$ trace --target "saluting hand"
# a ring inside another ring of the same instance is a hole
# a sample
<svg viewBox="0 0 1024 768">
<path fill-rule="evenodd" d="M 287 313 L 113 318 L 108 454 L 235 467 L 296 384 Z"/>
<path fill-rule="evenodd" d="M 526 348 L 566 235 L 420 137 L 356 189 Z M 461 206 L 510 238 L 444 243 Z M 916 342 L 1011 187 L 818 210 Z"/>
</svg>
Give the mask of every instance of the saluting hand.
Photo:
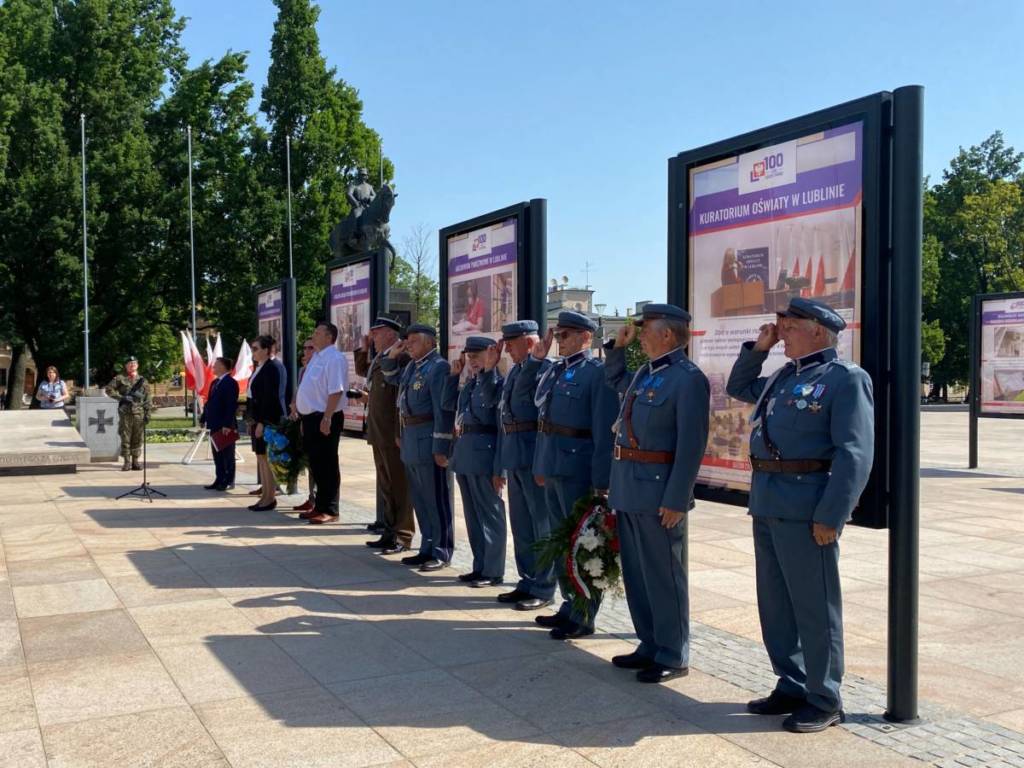
<svg viewBox="0 0 1024 768">
<path fill-rule="evenodd" d="M 554 328 L 548 328 L 543 339 L 535 343 L 530 353 L 538 360 L 542 360 L 546 358 L 553 343 L 554 337 Z"/>
<path fill-rule="evenodd" d="M 661 524 L 664 528 L 669 529 L 673 528 L 679 524 L 685 517 L 685 512 L 672 510 L 666 507 L 659 507 L 659 513 L 661 517 Z"/>
<path fill-rule="evenodd" d="M 814 522 L 812 528 L 812 534 L 816 543 L 820 546 L 826 546 L 837 541 L 838 536 L 838 532 L 836 528 L 830 527 L 818 522 Z"/>
<path fill-rule="evenodd" d="M 626 323 L 617 333 L 615 347 L 619 348 L 628 346 L 636 338 L 638 327 L 630 323 Z"/>
<path fill-rule="evenodd" d="M 465 366 L 466 362 L 465 353 L 463 352 L 456 360 L 451 363 L 451 375 L 460 376 Z"/>
<path fill-rule="evenodd" d="M 368 352 L 370 348 L 370 344 L 371 344 L 369 335 L 363 335 L 361 343 L 361 350 Z"/>
<path fill-rule="evenodd" d="M 778 341 L 778 330 L 775 323 L 766 323 L 760 327 L 760 334 L 753 347 L 755 351 L 768 352 Z"/>
<path fill-rule="evenodd" d="M 483 370 L 488 372 L 494 369 L 500 358 L 500 351 L 496 345 L 488 347 L 484 352 L 483 359 Z"/>
<path fill-rule="evenodd" d="M 396 358 L 406 350 L 407 344 L 407 340 L 398 340 L 387 353 L 387 357 L 392 359 Z"/>
</svg>

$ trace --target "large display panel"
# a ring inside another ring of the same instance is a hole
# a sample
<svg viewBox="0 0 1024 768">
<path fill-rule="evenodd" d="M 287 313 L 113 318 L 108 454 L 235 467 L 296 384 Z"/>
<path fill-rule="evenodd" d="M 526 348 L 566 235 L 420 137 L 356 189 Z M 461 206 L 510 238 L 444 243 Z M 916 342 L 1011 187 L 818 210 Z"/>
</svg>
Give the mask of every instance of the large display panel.
<svg viewBox="0 0 1024 768">
<path fill-rule="evenodd" d="M 329 270 L 330 291 L 328 301 L 330 321 L 338 327 L 337 347 L 345 356 L 348 362 L 349 386 L 356 389 L 364 388 L 365 380 L 355 374 L 354 352 L 368 333 L 371 322 L 371 261 L 368 259 Z M 365 422 L 365 406 L 352 404 L 343 408 L 345 429 L 362 430 Z"/>
<path fill-rule="evenodd" d="M 998 416 L 1014 415 L 1024 417 L 1024 292 L 1000 297 L 980 296 L 979 369 L 979 416 Z"/>
<path fill-rule="evenodd" d="M 762 324 L 776 321 L 776 312 L 784 309 L 794 296 L 812 297 L 826 302 L 845 318 L 848 327 L 840 336 L 840 355 L 860 362 L 861 290 L 860 255 L 862 251 L 863 122 L 857 121 L 690 167 L 688 190 L 689 307 L 694 321 L 690 356 L 708 376 L 712 389 L 710 442 L 697 479 L 704 484 L 746 492 L 750 489 L 749 437 L 752 406 L 727 396 L 725 383 L 743 341 L 756 338 Z M 787 362 L 779 344 L 772 351 L 763 371 L 766 376 Z"/>
<path fill-rule="evenodd" d="M 258 330 L 259 335 L 269 335 L 281 346 L 283 342 L 284 306 L 282 288 L 278 286 L 257 291 L 257 308 Z"/>
<path fill-rule="evenodd" d="M 546 200 L 535 199 L 471 219 L 442 229 L 439 234 L 440 271 L 441 351 L 450 361 L 458 357 L 469 335 L 482 335 L 499 340 L 502 325 L 515 320 L 529 318 L 538 321 L 543 334 L 545 319 L 546 239 Z M 512 363 L 505 354 L 498 367 L 504 371 Z"/>
</svg>

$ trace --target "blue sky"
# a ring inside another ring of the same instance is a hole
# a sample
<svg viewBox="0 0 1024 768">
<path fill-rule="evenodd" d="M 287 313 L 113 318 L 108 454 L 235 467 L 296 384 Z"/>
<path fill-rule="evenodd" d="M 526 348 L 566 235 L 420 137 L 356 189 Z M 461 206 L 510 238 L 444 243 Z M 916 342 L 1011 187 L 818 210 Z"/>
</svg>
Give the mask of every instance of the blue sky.
<svg viewBox="0 0 1024 768">
<path fill-rule="evenodd" d="M 824 107 L 909 83 L 926 86 L 925 171 L 936 179 L 960 147 L 979 143 L 998 128 L 1018 150 L 1024 150 L 1024 4 L 1018 0 L 826 3 L 567 2 L 531 0 L 516 3 L 395 0 L 357 3 L 323 0 L 319 27 L 322 51 L 338 74 L 361 91 L 367 123 L 382 134 L 386 153 L 395 161 L 398 199 L 392 218 L 393 240 L 399 245 L 416 223 L 438 228 L 524 199 L 547 197 L 549 276 L 565 276 L 582 285 L 587 261 L 597 301 L 623 311 L 636 300 L 665 298 L 667 159 L 678 152 Z M 259 89 L 265 80 L 276 9 L 270 0 L 176 0 L 177 12 L 190 18 L 183 40 L 195 64 L 230 50 L 249 51 L 249 76 Z"/>
</svg>

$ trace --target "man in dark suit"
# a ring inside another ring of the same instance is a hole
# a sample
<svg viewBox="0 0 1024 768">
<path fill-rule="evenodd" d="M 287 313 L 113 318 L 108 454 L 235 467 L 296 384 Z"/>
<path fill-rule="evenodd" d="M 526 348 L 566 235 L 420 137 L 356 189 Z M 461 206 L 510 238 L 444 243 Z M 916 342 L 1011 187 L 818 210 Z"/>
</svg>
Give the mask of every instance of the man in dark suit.
<svg viewBox="0 0 1024 768">
<path fill-rule="evenodd" d="M 391 318 L 380 315 L 370 329 L 370 337 L 364 337 L 361 348 L 354 351 L 356 373 L 366 379 L 367 390 L 360 402 L 367 401 L 366 437 L 372 448 L 376 472 L 376 486 L 379 504 L 383 512 L 384 528 L 378 540 L 366 542 L 367 546 L 380 550 L 382 554 L 397 554 L 408 550 L 415 530 L 412 505 L 405 471 L 397 444 L 398 435 L 397 384 L 386 380 L 380 359 L 400 340 L 401 323 Z M 407 353 L 398 356 L 398 367 L 404 367 L 410 359 Z"/>
<path fill-rule="evenodd" d="M 222 356 L 214 361 L 213 370 L 216 377 L 211 385 L 208 400 L 201 416 L 201 423 L 213 434 L 219 432 L 227 433 L 236 429 L 236 415 L 239 393 L 238 384 L 229 373 L 233 368 L 233 361 Z M 213 484 L 204 487 L 209 490 L 224 491 L 235 486 L 235 447 L 233 443 L 220 450 L 213 449 L 213 454 L 216 476 Z"/>
</svg>

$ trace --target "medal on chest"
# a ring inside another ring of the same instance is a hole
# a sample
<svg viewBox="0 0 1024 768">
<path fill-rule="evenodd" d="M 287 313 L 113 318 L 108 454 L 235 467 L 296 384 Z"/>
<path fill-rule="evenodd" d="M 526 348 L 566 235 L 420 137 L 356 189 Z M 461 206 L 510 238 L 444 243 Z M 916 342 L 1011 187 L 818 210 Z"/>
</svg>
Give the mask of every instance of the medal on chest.
<svg viewBox="0 0 1024 768">
<path fill-rule="evenodd" d="M 414 381 L 412 385 L 412 389 L 417 391 L 421 389 L 424 383 L 422 377 L 417 377 Z"/>
</svg>

